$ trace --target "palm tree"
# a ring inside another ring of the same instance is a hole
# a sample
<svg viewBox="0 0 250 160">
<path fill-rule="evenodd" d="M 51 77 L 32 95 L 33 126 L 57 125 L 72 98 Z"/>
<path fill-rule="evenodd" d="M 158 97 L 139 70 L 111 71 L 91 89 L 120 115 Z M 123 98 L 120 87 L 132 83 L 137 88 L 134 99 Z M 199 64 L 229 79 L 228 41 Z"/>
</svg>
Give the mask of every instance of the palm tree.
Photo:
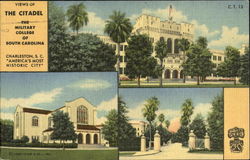
<svg viewBox="0 0 250 160">
<path fill-rule="evenodd" d="M 165 38 L 161 38 L 159 39 L 161 40 L 157 41 L 155 49 L 156 51 L 156 57 L 159 58 L 160 62 L 160 73 L 159 77 L 160 81 L 160 87 L 162 87 L 162 74 L 164 67 L 163 68 L 163 63 L 164 57 L 165 59 L 168 54 L 167 49 L 167 44 L 165 40 L 163 39 Z"/>
<path fill-rule="evenodd" d="M 159 122 L 160 120 L 161 126 L 163 122 L 164 122 L 165 118 L 165 117 L 163 113 L 161 113 L 158 117 Z"/>
<path fill-rule="evenodd" d="M 113 41 L 116 43 L 118 48 L 117 59 L 116 71 L 117 71 L 119 76 L 120 72 L 120 44 L 127 41 L 132 31 L 132 25 L 129 19 L 125 17 L 125 13 L 121 13 L 120 11 L 114 11 L 112 15 L 109 16 L 109 20 L 106 21 L 105 30 L 104 28 L 104 33 L 107 33 L 112 40 Z"/>
<path fill-rule="evenodd" d="M 165 121 L 166 128 L 168 128 L 170 125 L 170 121 L 168 120 Z"/>
<path fill-rule="evenodd" d="M 87 25 L 88 21 L 89 21 L 88 17 L 88 13 L 87 13 L 85 5 L 82 3 L 74 5 L 69 6 L 69 7 L 66 14 L 68 18 L 69 24 L 69 25 L 72 29 L 72 30 L 76 32 L 77 35 L 79 30 L 79 29 L 85 25 Z"/>
<path fill-rule="evenodd" d="M 189 49 L 190 45 L 190 41 L 189 43 L 188 39 L 182 38 L 182 39 L 178 41 L 178 45 L 179 49 L 183 52 L 183 58 L 184 56 L 183 63 L 184 64 L 186 60 L 186 51 Z M 186 79 L 186 77 L 184 71 L 183 72 L 183 83 L 185 83 Z"/>
<path fill-rule="evenodd" d="M 151 131 L 152 123 L 155 119 L 157 115 L 156 114 L 155 112 L 158 110 L 160 102 L 158 99 L 159 98 L 153 97 L 150 98 L 146 100 L 147 103 L 145 104 L 143 109 L 142 110 L 143 115 L 149 123 L 150 131 L 149 129 L 150 133 L 149 148 L 150 150 L 151 148 Z"/>
<path fill-rule="evenodd" d="M 191 115 L 193 114 L 193 110 L 194 110 L 193 104 L 191 99 L 186 99 L 184 103 L 182 104 L 181 109 L 182 114 L 181 119 L 181 125 L 184 126 L 188 126 L 190 124 L 191 120 Z"/>
</svg>

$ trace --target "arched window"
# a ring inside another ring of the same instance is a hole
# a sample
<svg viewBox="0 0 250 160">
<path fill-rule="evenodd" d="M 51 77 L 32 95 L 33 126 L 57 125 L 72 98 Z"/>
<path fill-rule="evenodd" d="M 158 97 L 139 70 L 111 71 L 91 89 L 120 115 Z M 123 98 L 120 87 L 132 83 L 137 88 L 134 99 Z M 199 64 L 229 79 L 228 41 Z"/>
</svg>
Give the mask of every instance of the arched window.
<svg viewBox="0 0 250 160">
<path fill-rule="evenodd" d="M 19 115 L 17 111 L 16 116 L 16 127 L 19 127 Z"/>
<path fill-rule="evenodd" d="M 89 124 L 88 123 L 88 109 L 84 106 L 82 105 L 78 107 L 77 110 L 77 123 Z"/>
<path fill-rule="evenodd" d="M 51 128 L 52 126 L 52 117 L 49 117 L 48 120 L 48 128 Z"/>
<path fill-rule="evenodd" d="M 32 119 L 32 126 L 38 126 L 38 117 L 37 116 L 33 116 Z"/>
<path fill-rule="evenodd" d="M 173 39 L 169 38 L 167 40 L 167 50 L 168 48 L 167 52 L 169 53 L 172 53 L 172 40 Z"/>
</svg>

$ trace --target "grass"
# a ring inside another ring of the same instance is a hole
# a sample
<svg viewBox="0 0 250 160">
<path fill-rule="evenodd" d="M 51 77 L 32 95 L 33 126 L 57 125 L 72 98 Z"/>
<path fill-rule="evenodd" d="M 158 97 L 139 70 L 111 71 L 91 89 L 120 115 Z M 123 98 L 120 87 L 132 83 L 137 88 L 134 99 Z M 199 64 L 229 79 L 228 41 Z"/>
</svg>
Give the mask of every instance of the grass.
<svg viewBox="0 0 250 160">
<path fill-rule="evenodd" d="M 47 150 L 23 149 L 1 148 L 1 150 L 0 157 L 4 159 L 15 160 L 117 160 L 118 158 L 118 151 L 116 150 L 66 150 Z"/>
<path fill-rule="evenodd" d="M 202 151 L 197 150 L 195 151 L 189 151 L 189 153 L 195 153 L 208 154 L 223 154 L 223 151 L 206 151 L 202 150 Z"/>
<path fill-rule="evenodd" d="M 165 84 L 167 83 L 163 84 L 163 88 L 219 88 L 224 87 L 229 88 L 233 88 L 238 87 L 236 88 L 243 87 L 249 87 L 248 85 L 238 84 L 237 85 L 231 84 L 222 84 L 224 83 L 216 84 L 199 84 L 201 85 L 194 84 L 185 84 L 181 83 L 177 84 Z M 121 85 L 118 87 L 123 88 L 138 88 L 137 83 L 133 81 L 121 81 Z M 141 88 L 160 88 L 159 84 L 157 83 L 141 83 Z"/>
</svg>

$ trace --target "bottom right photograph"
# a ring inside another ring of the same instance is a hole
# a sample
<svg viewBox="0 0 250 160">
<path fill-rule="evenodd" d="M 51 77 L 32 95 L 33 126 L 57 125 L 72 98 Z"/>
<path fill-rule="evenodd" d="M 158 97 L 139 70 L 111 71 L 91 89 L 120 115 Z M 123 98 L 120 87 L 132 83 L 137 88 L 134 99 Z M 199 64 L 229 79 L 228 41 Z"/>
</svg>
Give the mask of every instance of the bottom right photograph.
<svg viewBox="0 0 250 160">
<path fill-rule="evenodd" d="M 249 148 L 249 113 L 248 88 L 182 88 L 120 88 L 119 92 L 119 154 L 120 160 L 131 160 L 142 159 L 146 160 L 161 159 L 230 159 L 238 158 L 242 159 L 249 156 L 248 146 Z"/>
</svg>

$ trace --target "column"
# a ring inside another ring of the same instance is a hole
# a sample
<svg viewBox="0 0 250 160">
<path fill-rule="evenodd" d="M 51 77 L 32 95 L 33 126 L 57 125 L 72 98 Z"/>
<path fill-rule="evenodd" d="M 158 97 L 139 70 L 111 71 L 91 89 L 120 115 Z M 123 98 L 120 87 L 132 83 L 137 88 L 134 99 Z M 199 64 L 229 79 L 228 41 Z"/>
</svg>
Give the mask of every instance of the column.
<svg viewBox="0 0 250 160">
<path fill-rule="evenodd" d="M 172 76 L 173 70 L 170 70 L 170 79 L 172 79 Z"/>
<path fill-rule="evenodd" d="M 86 144 L 86 134 L 84 133 L 82 133 L 83 137 L 82 135 L 82 144 Z"/>
<path fill-rule="evenodd" d="M 211 150 L 210 149 L 210 138 L 206 132 L 206 134 L 204 138 L 205 138 L 204 143 L 205 149 Z"/>
<path fill-rule="evenodd" d="M 174 54 L 174 43 L 175 39 L 173 38 L 171 38 L 172 42 L 172 52 L 171 50 L 172 54 Z"/>
<path fill-rule="evenodd" d="M 144 134 L 142 134 L 141 139 L 141 152 L 146 152 L 146 136 L 145 138 Z"/>
<path fill-rule="evenodd" d="M 154 136 L 154 151 L 160 151 L 161 144 L 160 143 L 160 136 L 158 132 L 158 130 L 156 130 L 156 132 Z"/>
<path fill-rule="evenodd" d="M 189 139 L 188 143 L 189 147 L 189 150 L 191 150 L 195 149 L 195 139 L 196 137 L 194 133 L 193 134 L 193 130 L 191 130 L 189 134 Z"/>
<path fill-rule="evenodd" d="M 94 144 L 94 134 L 92 133 L 90 133 L 90 144 Z"/>
<path fill-rule="evenodd" d="M 178 69 L 177 72 L 178 70 L 177 78 L 180 79 L 180 73 L 181 73 Z"/>
</svg>

